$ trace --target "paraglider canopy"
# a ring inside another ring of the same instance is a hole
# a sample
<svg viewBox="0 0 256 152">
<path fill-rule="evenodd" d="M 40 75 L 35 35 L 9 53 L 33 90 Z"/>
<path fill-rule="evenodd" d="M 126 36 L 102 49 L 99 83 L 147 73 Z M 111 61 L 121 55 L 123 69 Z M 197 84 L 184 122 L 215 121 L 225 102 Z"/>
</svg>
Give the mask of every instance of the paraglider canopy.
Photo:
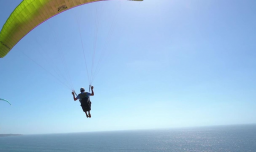
<svg viewBox="0 0 256 152">
<path fill-rule="evenodd" d="M 40 24 L 47 20 L 48 19 L 62 12 L 77 6 L 93 2 L 104 1 L 102 0 L 74 0 L 70 1 L 66 0 L 23 0 L 16 8 L 9 17 L 5 24 L 4 25 L 0 33 L 0 58 L 3 58 L 21 39 L 32 30 Z M 133 1 L 144 1 L 142 0 L 130 0 Z"/>
<path fill-rule="evenodd" d="M 14 10 L 6 21 L 2 28 L 0 32 L 0 58 L 5 57 L 13 48 L 18 42 L 30 32 L 44 22 L 67 10 L 71 9 L 78 6 L 94 2 L 106 1 L 108 0 L 23 0 Z M 59 45 L 60 47 L 56 46 L 52 47 L 47 43 L 42 44 L 38 44 L 38 46 L 46 46 L 48 49 L 33 49 L 34 53 L 37 50 L 41 51 L 39 57 L 45 57 L 44 61 L 46 61 L 52 66 L 48 66 L 53 69 L 48 70 L 48 68 L 43 65 L 37 60 L 22 51 L 28 49 L 20 49 L 21 52 L 39 66 L 46 72 L 56 79 L 59 82 L 69 89 L 74 89 L 72 81 L 72 77 L 68 70 L 69 70 L 69 64 L 66 63 L 64 52 L 61 47 L 65 48 L 58 42 L 54 42 L 54 45 Z M 104 56 L 103 50 L 99 53 L 101 53 L 98 59 L 95 57 L 98 52 L 96 53 L 97 44 L 98 38 L 98 23 L 95 18 L 95 25 L 93 45 L 92 50 L 90 55 L 86 54 L 83 42 L 83 35 L 79 25 L 77 25 L 82 51 L 82 55 L 85 66 L 84 71 L 86 71 L 89 84 L 91 85 L 93 82 L 95 77 L 100 69 L 98 65 L 103 60 Z M 91 68 L 89 69 L 87 65 L 86 57 L 91 55 L 92 59 L 91 60 Z M 49 52 L 55 52 L 59 55 L 56 58 L 49 54 Z M 56 60 L 60 60 L 60 67 L 56 64 Z M 144 1 L 142 0 L 122 0 L 125 1 Z M 43 32 L 50 33 L 49 29 L 54 29 L 50 27 L 50 28 L 45 31 Z M 111 35 L 111 27 L 107 35 Z M 80 24 L 79 19 L 76 19 L 77 24 Z M 36 43 L 41 42 L 34 38 L 34 39 Z M 63 25 L 68 22 L 66 21 L 61 22 Z M 52 38 L 56 41 L 59 38 Z M 61 32 L 65 33 L 64 28 Z M 115 25 L 113 21 L 111 25 Z M 54 33 L 53 35 L 55 36 L 58 34 Z M 97 19 L 98 15 L 95 15 Z M 51 30 L 55 32 L 57 30 Z M 29 44 L 33 44 L 30 41 Z M 96 8 L 96 13 L 98 12 Z"/>
<path fill-rule="evenodd" d="M 12 104 L 8 101 L 4 99 L 0 98 L 0 100 L 5 101 L 11 105 Z"/>
</svg>

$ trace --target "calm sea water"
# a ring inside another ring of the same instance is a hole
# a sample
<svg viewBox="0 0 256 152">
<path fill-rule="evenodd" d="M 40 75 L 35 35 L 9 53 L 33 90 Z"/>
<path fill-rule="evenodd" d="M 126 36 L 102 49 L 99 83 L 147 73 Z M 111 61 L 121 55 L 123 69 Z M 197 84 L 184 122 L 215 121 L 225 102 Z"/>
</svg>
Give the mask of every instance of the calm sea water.
<svg viewBox="0 0 256 152">
<path fill-rule="evenodd" d="M 182 129 L 162 130 L 140 131 L 129 131 L 107 132 L 82 133 L 64 134 L 38 135 L 28 135 L 18 136 L 0 137 L 0 151 L 3 152 L 135 152 L 208 152 L 256 152 L 256 125 L 242 125 L 240 126 L 212 127 Z"/>
</svg>

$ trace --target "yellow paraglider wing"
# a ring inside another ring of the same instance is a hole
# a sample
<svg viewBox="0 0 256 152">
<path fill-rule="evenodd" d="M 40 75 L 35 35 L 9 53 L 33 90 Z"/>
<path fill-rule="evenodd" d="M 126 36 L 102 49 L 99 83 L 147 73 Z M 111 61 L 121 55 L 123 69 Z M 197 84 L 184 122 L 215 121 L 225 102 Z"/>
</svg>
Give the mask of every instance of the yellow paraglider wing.
<svg viewBox="0 0 256 152">
<path fill-rule="evenodd" d="M 77 6 L 93 2 L 102 1 L 104 0 L 23 0 L 16 8 L 9 17 L 5 24 L 4 25 L 0 33 L 0 58 L 3 58 L 21 39 L 33 29 L 40 24 L 50 18 L 64 11 L 72 8 Z M 142 0 L 131 0 L 134 1 L 144 1 Z"/>
</svg>

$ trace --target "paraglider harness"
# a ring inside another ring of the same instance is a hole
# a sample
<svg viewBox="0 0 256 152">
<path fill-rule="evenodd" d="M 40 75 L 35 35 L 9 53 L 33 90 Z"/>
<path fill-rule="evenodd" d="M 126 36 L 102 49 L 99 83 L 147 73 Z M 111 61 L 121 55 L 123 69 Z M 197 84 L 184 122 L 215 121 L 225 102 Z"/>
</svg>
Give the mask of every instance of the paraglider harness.
<svg viewBox="0 0 256 152">
<path fill-rule="evenodd" d="M 87 105 L 91 106 L 91 102 L 89 96 L 88 97 L 87 92 L 83 93 L 81 93 L 79 94 L 81 106 L 83 106 Z"/>
<path fill-rule="evenodd" d="M 81 106 L 84 112 L 92 110 L 91 109 L 91 102 L 89 96 L 88 97 L 87 92 L 83 93 L 80 93 L 79 95 L 80 99 L 79 100 L 81 104 Z M 74 92 L 76 96 L 78 95 Z"/>
</svg>

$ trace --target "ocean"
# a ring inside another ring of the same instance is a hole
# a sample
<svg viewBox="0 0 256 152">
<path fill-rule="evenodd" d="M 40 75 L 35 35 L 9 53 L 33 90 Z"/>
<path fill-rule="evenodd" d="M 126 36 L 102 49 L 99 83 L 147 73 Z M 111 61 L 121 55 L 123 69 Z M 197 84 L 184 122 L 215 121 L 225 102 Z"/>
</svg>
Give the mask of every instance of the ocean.
<svg viewBox="0 0 256 152">
<path fill-rule="evenodd" d="M 80 133 L 58 134 L 30 135 L 12 136 L 0 137 L 0 152 L 256 152 L 256 125 L 239 125 L 235 126 L 204 127 L 192 128 L 175 129 L 155 130 L 122 131 L 108 132 L 96 132 Z"/>
</svg>

